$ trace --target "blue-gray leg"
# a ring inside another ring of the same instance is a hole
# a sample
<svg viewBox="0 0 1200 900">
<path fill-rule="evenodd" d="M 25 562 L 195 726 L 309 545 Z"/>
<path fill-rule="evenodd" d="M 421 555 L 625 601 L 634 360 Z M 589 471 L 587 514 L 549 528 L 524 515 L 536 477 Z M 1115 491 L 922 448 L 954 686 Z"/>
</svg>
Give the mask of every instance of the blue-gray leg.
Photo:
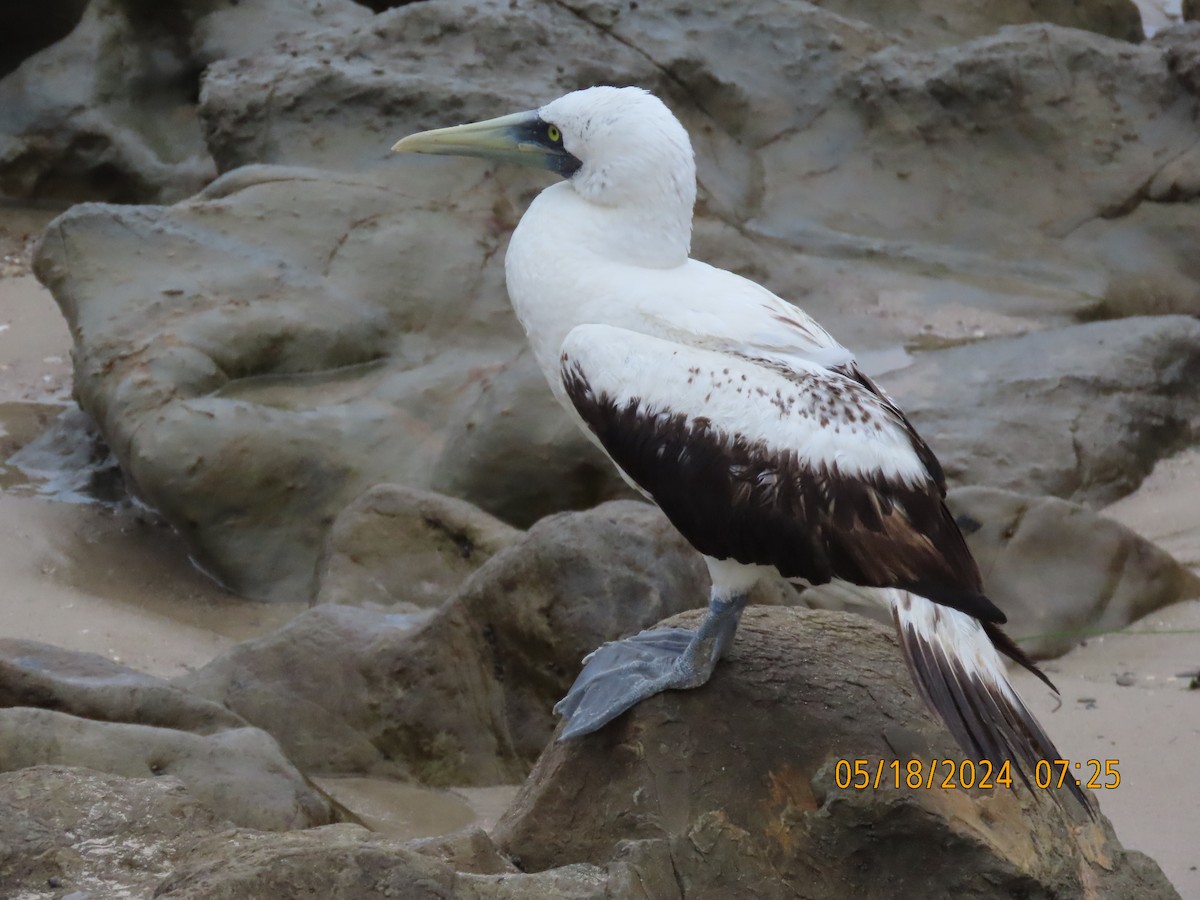
<svg viewBox="0 0 1200 900">
<path fill-rule="evenodd" d="M 680 628 L 654 628 L 622 640 L 605 644 L 585 658 L 584 668 L 567 694 L 555 707 L 555 712 L 567 719 L 559 740 L 565 740 L 594 732 L 644 699 L 666 690 L 695 688 L 707 682 L 720 658 L 728 651 L 747 601 L 745 594 L 711 598 L 706 617 L 696 631 Z"/>
</svg>

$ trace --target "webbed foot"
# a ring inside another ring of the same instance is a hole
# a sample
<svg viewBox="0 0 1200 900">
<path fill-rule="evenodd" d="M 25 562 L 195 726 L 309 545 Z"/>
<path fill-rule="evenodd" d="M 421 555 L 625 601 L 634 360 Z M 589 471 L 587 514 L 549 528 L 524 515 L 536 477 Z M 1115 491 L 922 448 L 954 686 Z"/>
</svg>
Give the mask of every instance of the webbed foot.
<svg viewBox="0 0 1200 900">
<path fill-rule="evenodd" d="M 565 697 L 554 707 L 555 712 L 567 720 L 558 740 L 567 740 L 596 731 L 643 700 L 666 690 L 699 687 L 710 678 L 717 661 L 729 646 L 745 603 L 745 597 L 710 601 L 708 615 L 697 630 L 669 627 L 649 629 L 629 638 L 604 644 L 586 657 L 584 667 Z"/>
</svg>

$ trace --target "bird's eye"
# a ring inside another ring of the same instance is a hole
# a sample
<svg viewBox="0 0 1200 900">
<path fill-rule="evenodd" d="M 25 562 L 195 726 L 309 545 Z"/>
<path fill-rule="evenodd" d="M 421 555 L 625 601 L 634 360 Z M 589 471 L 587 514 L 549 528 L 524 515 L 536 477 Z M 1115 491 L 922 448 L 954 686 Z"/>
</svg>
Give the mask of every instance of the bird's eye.
<svg viewBox="0 0 1200 900">
<path fill-rule="evenodd" d="M 547 138 L 553 143 L 558 143 L 561 139 L 561 133 L 558 127 L 551 124 L 547 128 Z"/>
</svg>

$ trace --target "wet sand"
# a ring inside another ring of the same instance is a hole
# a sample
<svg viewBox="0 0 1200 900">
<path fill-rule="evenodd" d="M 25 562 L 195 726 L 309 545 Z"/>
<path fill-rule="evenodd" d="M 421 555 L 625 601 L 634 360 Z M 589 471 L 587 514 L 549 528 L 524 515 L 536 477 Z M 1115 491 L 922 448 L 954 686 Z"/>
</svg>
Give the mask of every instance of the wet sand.
<svg viewBox="0 0 1200 900">
<path fill-rule="evenodd" d="M 202 665 L 237 641 L 271 631 L 306 607 L 255 603 L 233 597 L 195 571 L 173 532 L 149 513 L 137 509 L 61 503 L 42 496 L 6 460 L 61 414 L 70 392 L 70 337 L 54 302 L 27 271 L 31 238 L 52 213 L 0 208 L 0 534 L 0 633 L 96 653 L 165 678 Z M 1016 676 L 1017 683 L 1064 753 L 1076 759 L 1118 759 L 1121 787 L 1098 793 L 1124 844 L 1155 857 L 1183 896 L 1200 897 L 1200 848 L 1195 839 L 1195 811 L 1200 805 L 1200 787 L 1191 771 L 1200 741 L 1200 690 L 1189 690 L 1190 673 L 1200 670 L 1200 601 L 1192 601 L 1141 620 L 1125 632 L 1096 638 L 1046 667 L 1061 688 L 1061 702 L 1030 677 Z M 322 784 L 380 830 L 406 837 L 449 831 L 475 820 L 489 826 L 512 795 L 512 787 L 447 793 L 356 779 L 323 779 Z M 1139 491 L 1107 511 L 1200 572 L 1200 449 L 1163 462 Z"/>
</svg>

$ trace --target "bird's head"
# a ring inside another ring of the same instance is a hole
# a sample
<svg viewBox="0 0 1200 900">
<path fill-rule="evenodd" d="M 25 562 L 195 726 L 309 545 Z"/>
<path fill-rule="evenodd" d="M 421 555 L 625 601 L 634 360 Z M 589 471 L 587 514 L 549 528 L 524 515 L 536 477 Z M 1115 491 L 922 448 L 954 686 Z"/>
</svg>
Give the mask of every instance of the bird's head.
<svg viewBox="0 0 1200 900">
<path fill-rule="evenodd" d="M 548 169 L 566 178 L 581 197 L 603 206 L 622 206 L 637 202 L 670 200 L 685 207 L 689 216 L 695 197 L 695 169 L 692 148 L 685 129 L 660 99 L 640 88 L 599 86 L 572 92 L 536 110 L 411 135 L 394 144 L 394 151 L 478 157 L 508 161 Z"/>
</svg>

